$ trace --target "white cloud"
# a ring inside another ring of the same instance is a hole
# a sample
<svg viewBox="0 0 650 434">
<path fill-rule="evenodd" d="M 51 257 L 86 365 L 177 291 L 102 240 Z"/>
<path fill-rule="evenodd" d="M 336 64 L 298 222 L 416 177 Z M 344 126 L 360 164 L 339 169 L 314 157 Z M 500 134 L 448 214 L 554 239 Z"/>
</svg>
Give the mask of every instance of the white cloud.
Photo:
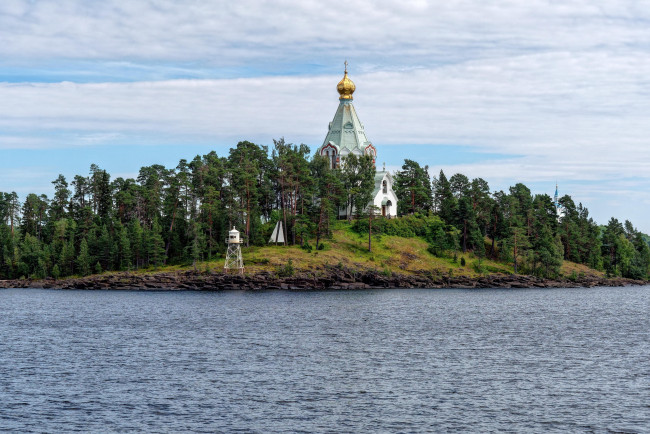
<svg viewBox="0 0 650 434">
<path fill-rule="evenodd" d="M 341 58 L 347 56 L 374 64 L 389 63 L 424 64 L 470 57 L 482 57 L 542 49 L 574 51 L 606 46 L 620 48 L 649 44 L 650 40 L 647 24 L 650 14 L 647 2 L 606 0 L 595 3 L 589 0 L 557 1 L 548 0 L 479 2 L 472 0 L 377 2 L 365 0 L 260 2 L 255 0 L 242 0 L 235 2 L 209 2 L 162 0 L 158 2 L 109 0 L 98 2 L 78 0 L 46 0 L 35 2 L 20 0 L 4 0 L 0 5 L 0 54 L 6 59 L 59 58 L 74 59 L 199 60 L 222 66 L 270 61 L 277 62 L 291 61 L 318 62 L 323 56 Z"/>
<path fill-rule="evenodd" d="M 647 121 L 647 96 L 650 92 L 650 60 L 630 54 L 616 55 L 595 52 L 576 54 L 561 52 L 482 60 L 430 69 L 350 75 L 358 83 L 355 102 L 369 137 L 377 144 L 457 144 L 474 146 L 483 151 L 519 155 L 523 157 L 499 162 L 498 169 L 489 161 L 470 167 L 488 177 L 522 177 L 588 179 L 614 177 L 623 172 L 630 176 L 647 176 L 645 162 L 650 161 L 650 125 Z M 0 84 L 0 128 L 13 130 L 11 139 L 0 138 L 0 148 L 22 147 L 21 141 L 45 144 L 41 136 L 58 131 L 68 145 L 84 145 L 131 139 L 134 143 L 179 140 L 218 143 L 230 143 L 244 138 L 267 142 L 283 135 L 293 141 L 318 146 L 338 102 L 334 87 L 340 76 L 317 76 L 313 77 L 268 77 L 222 80 L 174 80 L 153 82 L 77 84 L 73 83 L 35 84 Z"/>
</svg>

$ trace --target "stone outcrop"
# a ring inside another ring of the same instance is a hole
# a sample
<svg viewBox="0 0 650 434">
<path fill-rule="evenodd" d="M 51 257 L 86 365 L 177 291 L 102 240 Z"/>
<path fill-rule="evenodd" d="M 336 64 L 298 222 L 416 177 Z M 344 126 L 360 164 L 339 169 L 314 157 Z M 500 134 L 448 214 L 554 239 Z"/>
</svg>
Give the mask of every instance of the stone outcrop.
<svg viewBox="0 0 650 434">
<path fill-rule="evenodd" d="M 438 273 L 424 272 L 414 275 L 387 273 L 372 270 L 356 271 L 348 268 L 326 266 L 307 272 L 299 272 L 290 277 L 279 277 L 269 272 L 262 272 L 251 275 L 238 275 L 213 272 L 182 271 L 176 272 L 140 273 L 121 272 L 77 278 L 36 280 L 8 280 L 0 281 L 0 288 L 27 288 L 149 290 L 271 290 L 275 289 L 292 290 L 347 290 L 377 288 L 547 288 L 574 287 L 649 285 L 648 281 L 619 278 L 604 278 L 589 276 L 572 279 L 544 279 L 531 276 L 496 274 L 473 278 L 461 276 L 450 276 Z"/>
</svg>

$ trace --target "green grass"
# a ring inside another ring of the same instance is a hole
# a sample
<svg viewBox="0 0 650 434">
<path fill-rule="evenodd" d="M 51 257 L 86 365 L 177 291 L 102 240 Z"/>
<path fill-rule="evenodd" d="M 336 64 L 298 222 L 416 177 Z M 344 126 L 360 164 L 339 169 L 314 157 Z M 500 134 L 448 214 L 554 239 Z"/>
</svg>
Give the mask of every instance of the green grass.
<svg viewBox="0 0 650 434">
<path fill-rule="evenodd" d="M 428 246 L 427 242 L 420 238 L 406 238 L 395 236 L 372 236 L 372 251 L 368 251 L 368 236 L 355 233 L 346 222 L 337 222 L 331 239 L 321 240 L 327 245 L 327 249 L 308 252 L 297 246 L 255 246 L 242 249 L 247 275 L 263 271 L 276 272 L 291 260 L 296 271 L 317 271 L 319 267 L 340 265 L 357 270 L 375 270 L 388 273 L 415 274 L 426 272 L 437 274 L 452 274 L 456 276 L 478 277 L 481 273 L 477 272 L 479 259 L 469 253 L 463 254 L 459 252 L 456 263 L 451 257 L 436 257 L 427 250 Z M 490 260 L 484 259 L 480 262 L 484 272 L 511 274 L 513 270 L 511 266 Z M 209 266 L 216 270 L 222 268 L 223 258 L 211 262 Z M 465 256 L 466 266 L 460 267 L 460 256 Z M 309 244 L 316 246 L 315 239 L 310 239 Z M 205 265 L 198 265 L 199 270 L 204 269 Z"/>
</svg>

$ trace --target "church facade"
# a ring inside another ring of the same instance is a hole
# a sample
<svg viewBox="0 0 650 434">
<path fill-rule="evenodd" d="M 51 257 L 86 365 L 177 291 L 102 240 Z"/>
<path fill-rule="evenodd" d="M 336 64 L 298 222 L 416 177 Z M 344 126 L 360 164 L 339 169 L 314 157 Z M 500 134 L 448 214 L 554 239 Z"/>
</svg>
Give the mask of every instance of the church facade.
<svg viewBox="0 0 650 434">
<path fill-rule="evenodd" d="M 377 149 L 367 138 L 363 125 L 360 121 L 353 103 L 353 94 L 356 88 L 355 84 L 349 78 L 347 74 L 347 62 L 343 78 L 337 85 L 337 90 L 340 96 L 339 105 L 333 119 L 329 124 L 328 132 L 323 143 L 317 152 L 321 155 L 327 157 L 330 162 L 332 168 L 337 168 L 344 164 L 345 157 L 351 154 L 358 156 L 369 155 L 375 164 L 377 157 Z M 395 216 L 397 209 L 397 198 L 393 190 L 393 180 L 392 175 L 384 169 L 375 172 L 375 186 L 370 205 L 375 205 L 380 211 L 381 215 L 388 217 Z M 340 214 L 345 216 L 347 210 L 342 210 Z"/>
</svg>

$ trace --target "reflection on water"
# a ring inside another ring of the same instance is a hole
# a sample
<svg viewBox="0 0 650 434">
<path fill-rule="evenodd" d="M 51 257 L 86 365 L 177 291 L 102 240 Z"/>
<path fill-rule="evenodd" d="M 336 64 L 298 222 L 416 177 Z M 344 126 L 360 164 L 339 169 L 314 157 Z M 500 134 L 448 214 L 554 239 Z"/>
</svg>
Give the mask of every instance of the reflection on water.
<svg viewBox="0 0 650 434">
<path fill-rule="evenodd" d="M 245 430 L 261 432 L 300 431 L 374 432 L 379 431 L 486 431 L 508 430 L 522 432 L 571 431 L 650 432 L 650 287 L 549 290 L 384 290 L 344 292 L 161 292 L 0 290 L 0 431 L 35 432 L 87 431 L 204 432 Z"/>
</svg>

